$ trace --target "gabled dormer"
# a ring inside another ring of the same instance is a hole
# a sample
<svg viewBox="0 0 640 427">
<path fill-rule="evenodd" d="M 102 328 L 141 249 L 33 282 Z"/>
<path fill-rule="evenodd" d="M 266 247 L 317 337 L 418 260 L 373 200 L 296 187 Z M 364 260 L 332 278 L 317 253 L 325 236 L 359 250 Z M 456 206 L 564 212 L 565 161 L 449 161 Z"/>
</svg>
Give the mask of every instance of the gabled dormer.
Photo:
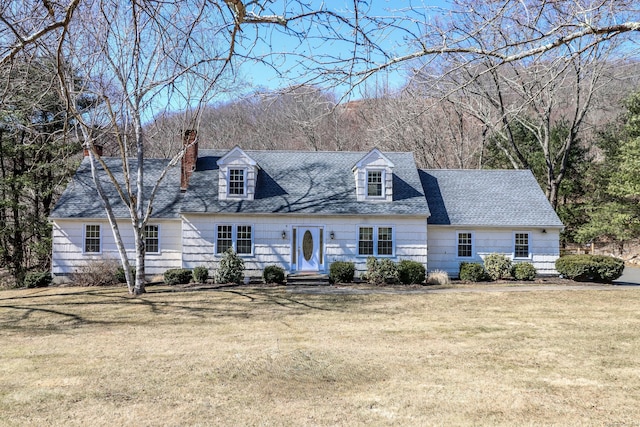
<svg viewBox="0 0 640 427">
<path fill-rule="evenodd" d="M 394 164 L 381 152 L 377 149 L 373 149 L 366 155 L 353 167 L 353 171 L 356 183 L 356 193 L 358 201 L 385 202 L 391 202 L 393 199 L 393 172 Z"/>
<path fill-rule="evenodd" d="M 219 168 L 219 200 L 254 200 L 258 169 L 257 163 L 240 148 L 237 146 L 217 161 Z"/>
</svg>

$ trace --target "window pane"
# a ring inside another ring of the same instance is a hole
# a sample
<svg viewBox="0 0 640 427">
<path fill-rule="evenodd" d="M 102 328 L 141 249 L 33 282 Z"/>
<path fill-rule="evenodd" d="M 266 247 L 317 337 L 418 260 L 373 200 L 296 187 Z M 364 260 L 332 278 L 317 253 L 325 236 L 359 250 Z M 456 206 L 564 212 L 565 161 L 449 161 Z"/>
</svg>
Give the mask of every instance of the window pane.
<svg viewBox="0 0 640 427">
<path fill-rule="evenodd" d="M 232 225 L 218 225 L 217 230 L 216 253 L 223 253 L 230 248 L 232 248 Z"/>
<path fill-rule="evenodd" d="M 378 196 L 382 196 L 382 171 L 367 171 L 367 195 L 375 197 Z"/>
<path fill-rule="evenodd" d="M 100 225 L 85 225 L 85 252 L 96 253 L 100 252 Z"/>
<path fill-rule="evenodd" d="M 529 250 L 528 233 L 516 233 L 515 236 L 515 254 L 514 254 L 516 258 L 527 258 L 529 255 Z"/>
<path fill-rule="evenodd" d="M 240 169 L 230 169 L 229 174 L 229 195 L 244 195 L 244 170 Z"/>
<path fill-rule="evenodd" d="M 359 230 L 358 255 L 374 255 L 373 246 L 373 227 L 360 227 Z"/>
<path fill-rule="evenodd" d="M 159 253 L 159 230 L 158 225 L 146 225 L 144 233 L 145 243 L 145 251 L 148 253 Z"/>
<path fill-rule="evenodd" d="M 388 227 L 380 227 L 378 230 L 378 255 L 393 255 L 393 249 L 392 228 Z"/>
<path fill-rule="evenodd" d="M 252 226 L 238 226 L 237 231 L 236 252 L 239 254 L 251 254 L 252 250 L 252 239 L 251 235 L 252 231 Z"/>
<path fill-rule="evenodd" d="M 472 237 L 471 233 L 458 233 L 458 257 L 472 257 Z"/>
</svg>

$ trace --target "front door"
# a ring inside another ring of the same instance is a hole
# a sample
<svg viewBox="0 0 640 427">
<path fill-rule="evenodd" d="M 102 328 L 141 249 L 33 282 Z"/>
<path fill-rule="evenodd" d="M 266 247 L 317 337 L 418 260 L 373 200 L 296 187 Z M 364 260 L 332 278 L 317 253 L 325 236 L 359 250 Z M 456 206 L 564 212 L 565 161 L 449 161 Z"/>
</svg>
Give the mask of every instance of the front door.
<svg viewBox="0 0 640 427">
<path fill-rule="evenodd" d="M 318 227 L 297 227 L 296 234 L 296 245 L 297 271 L 319 271 L 322 262 L 321 258 L 322 230 Z"/>
</svg>

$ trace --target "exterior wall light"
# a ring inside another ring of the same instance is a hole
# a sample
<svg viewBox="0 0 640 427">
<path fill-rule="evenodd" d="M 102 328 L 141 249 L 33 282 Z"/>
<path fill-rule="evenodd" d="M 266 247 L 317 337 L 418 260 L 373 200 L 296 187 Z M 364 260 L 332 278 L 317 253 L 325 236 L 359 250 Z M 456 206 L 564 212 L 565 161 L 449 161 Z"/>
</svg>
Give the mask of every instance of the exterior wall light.
<svg viewBox="0 0 640 427">
<path fill-rule="evenodd" d="M 335 239 L 335 235 L 334 231 L 331 231 L 330 234 L 330 239 L 333 240 Z"/>
<path fill-rule="evenodd" d="M 282 232 L 282 236 L 281 234 L 283 240 L 286 239 L 286 230 L 283 230 Z"/>
</svg>

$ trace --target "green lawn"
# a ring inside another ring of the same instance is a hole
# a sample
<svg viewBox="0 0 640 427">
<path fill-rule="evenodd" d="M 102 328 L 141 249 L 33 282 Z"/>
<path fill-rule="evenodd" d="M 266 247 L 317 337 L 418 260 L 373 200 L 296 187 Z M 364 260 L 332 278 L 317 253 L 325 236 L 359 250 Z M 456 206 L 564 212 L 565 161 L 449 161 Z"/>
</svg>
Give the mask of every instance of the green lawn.
<svg viewBox="0 0 640 427">
<path fill-rule="evenodd" d="M 228 425 L 638 425 L 640 415 L 640 290 L 632 289 L 390 295 L 304 295 L 287 293 L 284 288 L 228 288 L 224 290 L 176 291 L 170 287 L 151 287 L 141 298 L 130 298 L 124 288 L 60 288 L 0 291 L 0 424 L 13 426 Z"/>
</svg>

